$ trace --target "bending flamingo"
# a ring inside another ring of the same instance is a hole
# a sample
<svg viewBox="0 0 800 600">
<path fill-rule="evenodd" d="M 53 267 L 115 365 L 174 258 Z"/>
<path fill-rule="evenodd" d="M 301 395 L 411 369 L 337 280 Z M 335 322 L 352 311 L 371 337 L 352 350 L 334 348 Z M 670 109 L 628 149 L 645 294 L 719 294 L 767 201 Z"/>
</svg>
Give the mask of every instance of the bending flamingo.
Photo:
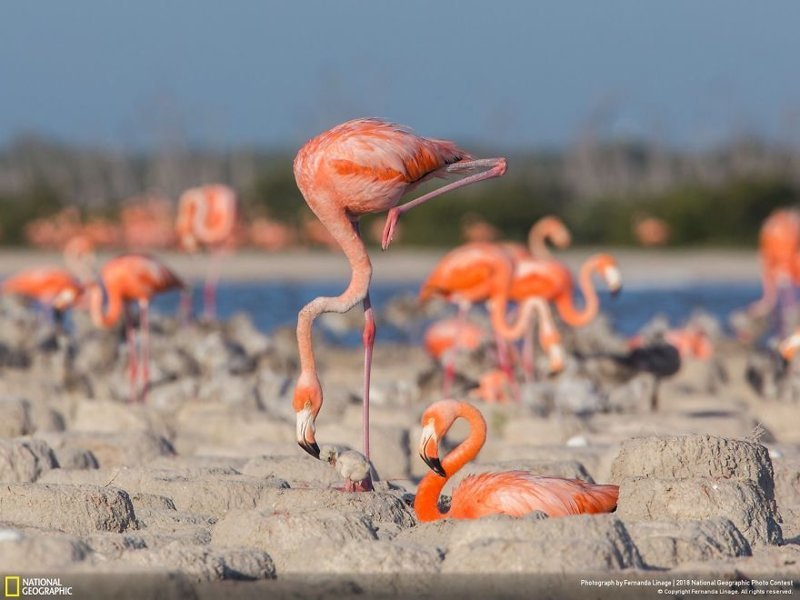
<svg viewBox="0 0 800 600">
<path fill-rule="evenodd" d="M 363 452 L 369 459 L 369 386 L 375 326 L 369 295 L 372 266 L 358 230 L 358 218 L 365 214 L 388 210 L 381 246 L 386 249 L 390 243 L 399 218 L 403 213 L 445 192 L 486 179 L 504 175 L 507 162 L 502 158 L 475 160 L 451 142 L 420 137 L 404 127 L 375 119 L 359 119 L 339 125 L 307 142 L 299 151 L 294 162 L 294 172 L 297 184 L 310 208 L 342 248 L 352 268 L 352 278 L 346 290 L 339 297 L 319 297 L 307 304 L 298 314 L 297 332 L 301 369 L 294 395 L 293 406 L 297 414 L 297 440 L 300 446 L 314 457 L 319 457 L 319 448 L 315 439 L 315 421 L 324 400 L 312 348 L 312 324 L 319 315 L 326 312 L 345 312 L 361 302 L 365 313 L 364 343 Z M 469 176 L 421 196 L 401 206 L 397 206 L 402 196 L 430 178 L 472 172 Z M 366 480 L 364 487 L 371 487 L 371 482 Z"/>
<path fill-rule="evenodd" d="M 83 287 L 73 275 L 64 269 L 47 267 L 38 267 L 24 270 L 5 280 L 2 287 L 3 293 L 27 298 L 51 309 L 53 318 L 59 330 L 63 329 L 63 313 L 74 305 L 80 297 L 83 291 Z"/>
<path fill-rule="evenodd" d="M 149 325 L 148 314 L 150 301 L 155 295 L 176 289 L 184 289 L 184 285 L 180 278 L 162 263 L 150 256 L 130 254 L 111 259 L 102 267 L 98 281 L 88 286 L 91 316 L 96 326 L 106 328 L 115 324 L 124 310 L 125 314 L 126 331 L 129 349 L 130 402 L 145 401 L 149 382 Z M 142 337 L 139 357 L 137 356 L 132 317 L 129 310 L 129 305 L 135 301 L 139 306 L 139 323 Z M 103 309 L 104 299 L 107 300 L 107 308 Z"/>
<path fill-rule="evenodd" d="M 466 464 L 475 458 L 486 441 L 487 425 L 481 413 L 469 403 L 450 400 L 442 400 L 431 405 L 422 415 L 421 423 L 423 427 L 419 448 L 420 456 L 432 470 L 420 482 L 414 504 L 416 514 L 419 521 L 431 521 L 444 518 L 471 519 L 497 514 L 519 517 L 534 511 L 543 511 L 551 517 L 610 512 L 616 507 L 619 489 L 617 485 L 603 485 L 591 484 L 578 480 L 535 475 L 526 471 L 508 471 L 467 476 L 453 492 L 450 509 L 445 513 L 441 512 L 438 505 L 440 494 L 448 480 Z M 470 423 L 470 435 L 441 461 L 438 457 L 438 443 L 458 418 L 464 418 Z"/>
<path fill-rule="evenodd" d="M 195 252 L 201 244 L 212 252 L 204 289 L 204 314 L 206 318 L 212 319 L 216 317 L 216 291 L 220 273 L 220 265 L 225 248 L 231 242 L 236 222 L 237 201 L 235 192 L 229 187 L 218 184 L 212 184 L 186 190 L 180 197 L 177 217 L 175 226 L 181 247 L 188 252 Z M 182 312 L 187 316 L 189 307 L 190 297 L 185 294 L 182 300 Z"/>
</svg>

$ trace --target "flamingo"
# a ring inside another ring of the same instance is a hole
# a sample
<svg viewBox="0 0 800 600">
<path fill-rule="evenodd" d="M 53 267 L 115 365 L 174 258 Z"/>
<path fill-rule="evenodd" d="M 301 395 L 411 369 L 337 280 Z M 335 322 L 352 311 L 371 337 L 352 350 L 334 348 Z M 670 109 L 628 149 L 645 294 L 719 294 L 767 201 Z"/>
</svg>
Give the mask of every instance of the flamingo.
<svg viewBox="0 0 800 600">
<path fill-rule="evenodd" d="M 511 299 L 520 302 L 529 297 L 541 297 L 555 303 L 560 317 L 570 326 L 579 327 L 587 324 L 596 317 L 599 309 L 598 297 L 591 280 L 592 273 L 597 272 L 601 274 L 613 296 L 621 292 L 622 280 L 616 261 L 609 254 L 597 254 L 588 258 L 580 268 L 579 283 L 584 299 L 584 307 L 580 311 L 574 307 L 572 294 L 574 285 L 572 275 L 567 267 L 558 261 L 551 259 L 538 259 L 532 258 L 517 262 L 510 292 Z"/>
<path fill-rule="evenodd" d="M 528 298 L 542 298 L 555 303 L 560 316 L 570 326 L 584 326 L 597 316 L 599 308 L 598 298 L 591 281 L 591 274 L 596 271 L 602 275 L 614 296 L 621 290 L 621 277 L 615 260 L 608 254 L 598 254 L 589 258 L 582 266 L 579 279 L 585 301 L 583 310 L 576 310 L 573 303 L 573 278 L 568 268 L 560 262 L 553 259 L 544 259 L 531 256 L 518 258 L 515 262 L 515 267 L 510 294 L 511 299 L 521 302 Z M 540 326 L 546 329 L 539 334 L 543 345 L 548 344 L 553 348 L 560 349 L 560 338 L 549 309 L 540 313 Z M 525 337 L 523 352 L 523 369 L 527 378 L 532 378 L 534 373 L 534 358 L 532 332 L 529 327 Z M 558 358 L 551 357 L 550 373 L 560 371 L 563 366 L 563 356 Z"/>
<path fill-rule="evenodd" d="M 505 341 L 519 339 L 535 307 L 531 303 L 525 306 L 511 326 L 507 322 L 507 307 L 514 264 L 510 255 L 501 245 L 485 242 L 473 242 L 458 247 L 450 251 L 442 258 L 422 285 L 419 298 L 423 303 L 435 296 L 441 296 L 458 306 L 458 322 L 463 324 L 472 305 L 477 302 L 488 302 L 492 327 L 495 333 L 498 350 L 498 359 L 503 370 L 512 378 L 511 368 L 506 356 Z M 444 385 L 444 394 L 448 393 L 453 371 L 446 366 Z M 452 355 L 447 359 L 452 361 Z"/>
<path fill-rule="evenodd" d="M 224 250 L 231 241 L 236 223 L 237 201 L 235 192 L 229 187 L 218 184 L 212 184 L 186 190 L 180 197 L 175 228 L 181 247 L 188 252 L 195 252 L 201 244 L 210 249 L 212 254 L 204 288 L 204 313 L 206 318 L 214 319 L 216 315 L 216 290 L 220 273 L 220 264 Z M 182 300 L 182 312 L 187 315 L 189 298 L 186 294 Z"/>
<path fill-rule="evenodd" d="M 748 312 L 757 317 L 762 317 L 770 313 L 779 301 L 779 292 L 785 289 L 786 295 L 781 299 L 781 330 L 785 335 L 788 324 L 789 313 L 795 302 L 792 286 L 800 277 L 800 219 L 800 210 L 782 209 L 773 212 L 765 220 L 760 230 L 759 251 L 762 270 L 762 283 L 763 289 L 762 298 L 748 306 Z"/>
<path fill-rule="evenodd" d="M 63 313 L 77 302 L 83 292 L 83 288 L 79 281 L 70 273 L 64 269 L 51 267 L 37 267 L 22 271 L 4 281 L 2 288 L 3 293 L 31 299 L 51 309 L 53 318 L 59 330 L 63 329 Z"/>
<path fill-rule="evenodd" d="M 431 521 L 445 518 L 472 519 L 497 514 L 519 517 L 535 511 L 545 512 L 549 517 L 610 512 L 616 507 L 619 490 L 617 485 L 596 485 L 577 480 L 535 475 L 522 470 L 485 473 L 466 477 L 453 492 L 449 511 L 443 514 L 438 507 L 440 493 L 449 479 L 466 464 L 477 457 L 487 438 L 487 425 L 480 411 L 468 403 L 451 400 L 441 400 L 431 405 L 422 415 L 421 424 L 423 428 L 419 448 L 420 456 L 431 469 L 420 482 L 414 503 L 415 512 L 419 521 Z M 458 418 L 465 418 L 471 426 L 469 436 L 442 460 L 438 459 L 438 443 Z"/>
<path fill-rule="evenodd" d="M 462 348 L 470 352 L 479 348 L 483 342 L 486 335 L 483 329 L 472 322 L 449 318 L 433 322 L 425 331 L 423 341 L 426 351 L 436 360 L 442 362 L 445 370 L 444 381 L 452 381 L 455 374 L 454 370 L 455 366 L 452 359 L 453 352 Z"/>
<path fill-rule="evenodd" d="M 65 264 L 70 272 L 72 273 L 82 281 L 87 281 L 91 279 L 96 267 L 96 262 L 95 245 L 91 238 L 84 234 L 79 234 L 70 238 L 64 246 L 62 253 Z"/>
<path fill-rule="evenodd" d="M 547 246 L 548 241 L 558 248 L 563 249 L 569 247 L 571 243 L 571 235 L 562 220 L 553 215 L 548 215 L 535 222 L 529 231 L 527 247 L 521 243 L 507 242 L 503 244 L 515 260 L 526 259 L 532 256 L 538 258 L 551 258 L 551 253 Z"/>
<path fill-rule="evenodd" d="M 352 269 L 352 278 L 347 288 L 339 297 L 319 297 L 307 304 L 298 314 L 297 336 L 301 368 L 294 394 L 293 407 L 297 415 L 297 440 L 300 446 L 314 457 L 319 458 L 319 448 L 315 439 L 315 422 L 323 401 L 323 393 L 317 374 L 311 335 L 314 320 L 324 312 L 345 312 L 361 302 L 365 313 L 364 344 L 363 446 L 365 456 L 369 459 L 369 386 L 375 325 L 369 294 L 372 267 L 358 228 L 358 217 L 368 213 L 388 211 L 382 239 L 382 249 L 388 249 L 401 214 L 443 193 L 483 180 L 503 175 L 507 168 L 505 158 L 476 160 L 449 141 L 419 137 L 405 127 L 375 119 L 357 119 L 337 126 L 313 138 L 300 149 L 294 161 L 294 173 L 297 184 L 307 204 L 341 247 Z M 400 198 L 428 179 L 467 173 L 473 173 L 399 206 Z M 372 488 L 368 477 L 363 488 Z"/>
<path fill-rule="evenodd" d="M 145 402 L 149 380 L 149 303 L 155 295 L 175 289 L 181 289 L 185 287 L 181 279 L 161 262 L 149 256 L 129 253 L 110 260 L 103 265 L 97 280 L 88 286 L 91 318 L 97 327 L 106 328 L 115 325 L 124 309 L 129 353 L 130 402 Z M 140 356 L 137 357 L 136 345 L 129 305 L 134 302 L 139 304 L 141 339 Z M 139 368 L 141 364 L 141 394 L 139 394 Z M 107 308 L 103 310 L 104 296 L 107 300 Z"/>
</svg>

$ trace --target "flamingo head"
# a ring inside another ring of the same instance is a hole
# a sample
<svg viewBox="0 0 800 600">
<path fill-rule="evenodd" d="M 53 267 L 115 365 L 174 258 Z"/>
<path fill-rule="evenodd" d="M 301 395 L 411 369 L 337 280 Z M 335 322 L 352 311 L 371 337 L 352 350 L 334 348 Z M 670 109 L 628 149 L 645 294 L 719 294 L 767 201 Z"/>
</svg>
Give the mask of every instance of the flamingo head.
<svg viewBox="0 0 800 600">
<path fill-rule="evenodd" d="M 296 413 L 297 421 L 297 443 L 314 458 L 320 458 L 320 450 L 315 438 L 315 422 L 323 401 L 321 386 L 316 376 L 306 377 L 301 374 L 296 387 L 293 402 L 293 407 Z"/>
<path fill-rule="evenodd" d="M 616 261 L 611 255 L 605 254 L 598 254 L 595 259 L 596 270 L 601 274 L 607 285 L 612 296 L 617 296 L 622 289 L 622 277 Z"/>
<path fill-rule="evenodd" d="M 452 400 L 441 400 L 431 405 L 422 415 L 421 422 L 423 428 L 420 440 L 419 449 L 420 458 L 435 472 L 442 477 L 447 477 L 439 458 L 438 446 L 439 440 L 443 438 L 447 431 L 458 416 L 459 402 Z"/>
</svg>

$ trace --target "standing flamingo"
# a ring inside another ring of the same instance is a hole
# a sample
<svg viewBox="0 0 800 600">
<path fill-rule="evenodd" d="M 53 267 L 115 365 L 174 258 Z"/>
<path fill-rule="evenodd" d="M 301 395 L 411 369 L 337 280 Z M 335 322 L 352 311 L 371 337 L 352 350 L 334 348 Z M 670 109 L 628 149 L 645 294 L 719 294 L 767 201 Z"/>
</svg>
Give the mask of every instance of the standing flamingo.
<svg viewBox="0 0 800 600">
<path fill-rule="evenodd" d="M 498 350 L 498 360 L 502 369 L 513 379 L 513 375 L 506 354 L 506 341 L 518 339 L 522 335 L 530 314 L 535 307 L 531 304 L 523 307 L 512 326 L 507 324 L 507 307 L 514 264 L 509 253 L 500 245 L 484 242 L 473 242 L 457 247 L 446 254 L 423 283 L 419 298 L 422 303 L 434 296 L 441 296 L 458 306 L 458 322 L 463 324 L 472 305 L 477 302 L 488 302 L 492 328 L 495 333 Z M 448 393 L 452 377 L 452 369 L 446 364 L 444 384 L 444 394 Z"/>
<path fill-rule="evenodd" d="M 800 262 L 800 210 L 782 209 L 773 212 L 763 223 L 760 231 L 759 250 L 762 272 L 763 295 L 761 299 L 749 306 L 749 312 L 757 317 L 762 317 L 770 313 L 780 301 L 780 327 L 784 336 L 788 331 L 789 312 L 795 304 L 793 285 L 798 279 L 797 267 Z"/>
<path fill-rule="evenodd" d="M 212 319 L 216 317 L 216 291 L 220 273 L 220 265 L 226 245 L 231 241 L 236 223 L 237 207 L 236 193 L 230 188 L 219 184 L 213 184 L 186 190 L 180 197 L 175 229 L 181 246 L 186 251 L 195 252 L 201 244 L 210 250 L 212 254 L 204 288 L 204 314 L 206 318 Z M 191 299 L 185 294 L 182 300 L 182 313 L 189 314 L 187 304 Z"/>
<path fill-rule="evenodd" d="M 352 269 L 352 278 L 346 290 L 339 297 L 320 297 L 313 300 L 299 312 L 297 330 L 301 369 L 294 395 L 293 406 L 297 414 L 297 442 L 314 457 L 319 457 L 319 449 L 315 439 L 315 422 L 323 401 L 322 389 L 318 378 L 312 345 L 312 324 L 319 315 L 326 312 L 346 312 L 361 301 L 365 313 L 364 344 L 363 439 L 364 454 L 369 459 L 369 387 L 375 324 L 369 294 L 372 266 L 358 230 L 358 217 L 368 213 L 388 211 L 382 242 L 384 251 L 390 243 L 400 216 L 409 210 L 445 192 L 486 179 L 504 175 L 507 162 L 502 158 L 475 160 L 451 142 L 420 137 L 404 127 L 376 119 L 358 119 L 340 125 L 312 139 L 301 148 L 294 161 L 294 172 L 297 184 L 309 207 L 340 245 Z M 402 196 L 431 178 L 473 172 L 466 177 L 423 195 L 401 206 L 397 206 Z"/>
<path fill-rule="evenodd" d="M 80 297 L 83 291 L 83 287 L 72 274 L 62 268 L 38 267 L 25 270 L 5 280 L 2 287 L 2 293 L 19 296 L 33 300 L 51 309 L 53 318 L 60 332 L 63 328 L 63 313 L 74 305 Z"/>
<path fill-rule="evenodd" d="M 149 303 L 153 296 L 175 289 L 181 289 L 185 287 L 181 279 L 163 264 L 154 258 L 144 255 L 128 254 L 109 260 L 101 269 L 98 281 L 88 286 L 91 317 L 96 326 L 106 328 L 116 323 L 124 309 L 125 314 L 126 332 L 129 348 L 130 402 L 145 401 L 149 382 Z M 133 302 L 138 303 L 141 338 L 140 356 L 137 356 L 132 317 L 128 306 Z M 104 295 L 108 306 L 103 311 Z"/>
<path fill-rule="evenodd" d="M 419 521 L 431 521 L 445 518 L 472 519 L 495 514 L 502 514 L 518 517 L 534 511 L 544 511 L 549 517 L 610 512 L 616 507 L 619 490 L 618 486 L 590 484 L 579 480 L 542 476 L 525 471 L 512 471 L 485 473 L 466 477 L 453 492 L 449 511 L 443 514 L 438 507 L 440 493 L 449 479 L 466 464 L 477 457 L 487 438 L 487 425 L 480 411 L 468 403 L 451 400 L 442 400 L 431 405 L 422 415 L 421 424 L 423 428 L 419 448 L 420 456 L 432 470 L 420 482 L 414 504 L 416 514 Z M 438 444 L 459 416 L 470 423 L 470 435 L 442 460 L 438 459 Z"/>
</svg>

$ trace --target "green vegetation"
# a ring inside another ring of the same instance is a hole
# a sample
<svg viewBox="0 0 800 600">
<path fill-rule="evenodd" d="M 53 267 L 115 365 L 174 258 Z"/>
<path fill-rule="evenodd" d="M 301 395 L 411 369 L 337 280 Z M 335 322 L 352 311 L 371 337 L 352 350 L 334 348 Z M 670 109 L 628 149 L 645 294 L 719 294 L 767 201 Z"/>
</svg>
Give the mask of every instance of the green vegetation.
<svg viewBox="0 0 800 600">
<path fill-rule="evenodd" d="M 478 218 L 497 228 L 506 239 L 524 240 L 531 223 L 548 213 L 561 216 L 572 231 L 575 244 L 627 245 L 636 243 L 631 225 L 644 215 L 664 219 L 671 231 L 670 245 L 713 245 L 754 246 L 762 219 L 778 206 L 800 205 L 800 164 L 794 150 L 743 139 L 704 153 L 681 152 L 646 143 L 581 141 L 564 152 L 510 155 L 507 176 L 443 196 L 403 217 L 402 243 L 411 246 L 451 246 L 461 242 L 463 224 Z M 265 216 L 298 226 L 311 216 L 293 180 L 291 152 L 267 153 L 245 150 L 225 153 L 185 150 L 179 154 L 159 152 L 132 155 L 100 149 L 72 148 L 36 138 L 25 138 L 0 151 L 0 224 L 3 244 L 24 244 L 24 224 L 35 218 L 49 215 L 74 204 L 84 216 L 101 215 L 113 218 L 126 198 L 154 189 L 174 199 L 185 187 L 215 180 L 231 183 L 240 193 L 245 217 Z M 364 230 L 370 229 L 372 219 L 384 220 L 381 216 L 365 218 Z M 442 183 L 432 181 L 416 193 Z"/>
</svg>

